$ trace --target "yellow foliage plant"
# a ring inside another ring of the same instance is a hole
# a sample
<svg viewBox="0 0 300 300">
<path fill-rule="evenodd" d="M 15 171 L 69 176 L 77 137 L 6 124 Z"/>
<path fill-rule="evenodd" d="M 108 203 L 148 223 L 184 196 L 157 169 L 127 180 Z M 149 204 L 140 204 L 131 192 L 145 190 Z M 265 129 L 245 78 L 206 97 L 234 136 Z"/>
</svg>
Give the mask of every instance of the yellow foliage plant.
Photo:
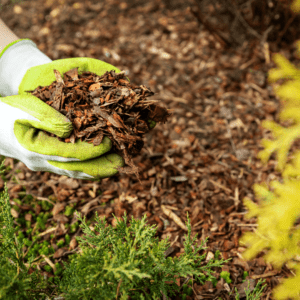
<svg viewBox="0 0 300 300">
<path fill-rule="evenodd" d="M 268 250 L 264 257 L 265 261 L 273 265 L 276 269 L 280 269 L 285 263 L 289 268 L 294 269 L 295 276 L 284 279 L 273 291 L 274 298 L 278 300 L 291 299 L 300 299 L 300 249 L 299 245 L 300 239 L 300 226 L 295 226 L 296 221 L 300 218 L 300 151 L 294 151 L 291 161 L 287 161 L 290 148 L 295 141 L 300 138 L 300 70 L 281 55 L 276 54 L 272 57 L 278 68 L 269 70 L 269 82 L 275 82 L 282 78 L 285 82 L 275 88 L 275 93 L 281 100 L 281 110 L 279 116 L 280 121 L 290 121 L 290 126 L 284 127 L 273 121 L 266 120 L 262 123 L 263 127 L 271 131 L 274 138 L 271 140 L 263 139 L 262 144 L 265 150 L 260 151 L 258 155 L 262 162 L 266 163 L 272 154 L 276 153 L 277 163 L 277 170 L 282 173 L 283 182 L 273 181 L 270 184 L 272 191 L 269 190 L 266 184 L 255 184 L 253 188 L 256 196 L 260 201 L 259 205 L 255 203 L 246 197 L 243 201 L 248 210 L 246 218 L 257 217 L 257 232 L 246 232 L 240 240 L 240 244 L 248 247 L 243 254 L 244 259 L 249 260 L 253 258 L 263 250 Z M 291 7 L 294 12 L 300 12 L 300 0 L 296 0 Z M 300 41 L 297 42 L 298 53 L 300 53 Z"/>
</svg>

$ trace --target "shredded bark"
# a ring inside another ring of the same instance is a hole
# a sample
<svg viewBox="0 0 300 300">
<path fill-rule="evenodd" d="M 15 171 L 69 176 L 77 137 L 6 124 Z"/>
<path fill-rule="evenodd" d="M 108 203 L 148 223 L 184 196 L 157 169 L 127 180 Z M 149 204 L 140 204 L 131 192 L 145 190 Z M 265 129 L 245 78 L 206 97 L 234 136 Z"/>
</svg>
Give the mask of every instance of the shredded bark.
<svg viewBox="0 0 300 300">
<path fill-rule="evenodd" d="M 132 158 L 139 154 L 144 145 L 143 136 L 151 130 L 150 123 L 152 121 L 165 123 L 170 115 L 165 107 L 154 104 L 158 100 L 148 100 L 145 98 L 154 95 L 150 89 L 142 85 L 138 86 L 129 82 L 125 75 L 124 71 L 116 74 L 114 70 L 108 71 L 102 76 L 89 72 L 84 72 L 78 75 L 78 67 L 68 71 L 63 74 L 63 78 L 58 70 L 54 70 L 56 80 L 51 85 L 43 87 L 39 86 L 34 90 L 26 91 L 37 97 L 70 119 L 74 128 L 69 138 L 61 138 L 52 133 L 44 132 L 50 136 L 55 136 L 61 141 L 74 144 L 78 139 L 91 143 L 95 146 L 100 145 L 105 135 L 113 141 L 113 151 L 124 156 L 125 163 L 131 168 L 117 168 L 120 172 L 124 171 L 125 173 L 130 174 L 134 173 L 139 179 L 138 167 L 134 165 Z"/>
</svg>

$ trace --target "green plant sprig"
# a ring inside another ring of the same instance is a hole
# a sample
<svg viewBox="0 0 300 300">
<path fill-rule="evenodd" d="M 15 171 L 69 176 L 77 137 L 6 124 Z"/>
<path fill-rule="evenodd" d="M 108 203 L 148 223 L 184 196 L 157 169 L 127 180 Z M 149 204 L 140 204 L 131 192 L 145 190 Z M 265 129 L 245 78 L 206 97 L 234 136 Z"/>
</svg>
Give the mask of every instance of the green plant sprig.
<svg viewBox="0 0 300 300">
<path fill-rule="evenodd" d="M 55 276 L 45 279 L 37 269 L 36 263 L 42 259 L 38 253 L 29 255 L 29 253 L 36 245 L 23 235 L 16 234 L 20 227 L 13 227 L 14 223 L 10 210 L 9 196 L 6 184 L 4 192 L 0 197 L 0 299 L 41 299 L 50 300 L 57 296 L 64 300 L 73 299 L 131 299 L 161 299 L 163 295 L 170 297 L 181 291 L 183 299 L 192 294 L 192 288 L 187 284 L 180 287 L 175 283 L 177 278 L 193 278 L 188 282 L 197 281 L 203 283 L 207 281 L 218 282 L 212 274 L 212 267 L 220 267 L 231 259 L 225 260 L 218 260 L 219 252 L 208 262 L 203 261 L 207 255 L 198 255 L 199 250 L 207 249 L 202 247 L 208 238 L 198 247 L 195 244 L 197 237 L 191 238 L 191 226 L 188 214 L 186 223 L 188 231 L 184 244 L 184 252 L 178 257 L 165 257 L 165 252 L 169 246 L 169 239 L 160 240 L 155 237 L 157 227 L 146 225 L 146 215 L 140 220 L 131 219 L 128 227 L 126 212 L 122 220 L 118 220 L 116 227 L 106 226 L 105 218 L 101 221 L 96 213 L 96 225 L 92 231 L 84 219 L 77 213 L 84 236 L 77 237 L 82 253 L 75 253 L 69 256 L 69 262 L 63 262 L 63 267 L 59 263 L 55 264 Z M 36 251 L 47 251 L 47 244 L 45 241 Z M 30 243 L 27 252 L 23 253 L 22 248 Z M 45 270 L 52 271 L 50 266 L 45 266 Z M 28 263 L 24 263 L 25 258 L 28 259 Z M 65 240 L 69 240 L 66 235 Z"/>
</svg>

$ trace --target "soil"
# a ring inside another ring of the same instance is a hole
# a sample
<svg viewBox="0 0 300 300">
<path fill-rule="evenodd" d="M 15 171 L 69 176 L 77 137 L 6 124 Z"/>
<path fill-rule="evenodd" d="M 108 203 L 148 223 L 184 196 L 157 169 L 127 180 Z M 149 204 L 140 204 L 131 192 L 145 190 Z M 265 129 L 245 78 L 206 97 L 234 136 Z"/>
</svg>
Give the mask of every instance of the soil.
<svg viewBox="0 0 300 300">
<path fill-rule="evenodd" d="M 198 234 L 198 244 L 209 236 L 205 251 L 210 258 L 218 249 L 224 259 L 233 258 L 225 266 L 215 269 L 217 275 L 223 270 L 230 273 L 232 283 L 228 284 L 221 278 L 215 289 L 209 281 L 203 286 L 193 284 L 193 296 L 186 299 L 235 299 L 227 293 L 237 289 L 241 297 L 245 295 L 242 274 L 247 270 L 251 283 L 250 290 L 254 289 L 259 278 L 265 279 L 267 285 L 260 299 L 272 299 L 272 291 L 282 279 L 294 275 L 287 267 L 277 270 L 263 260 L 263 251 L 252 261 L 244 261 L 241 254 L 247 249 L 239 244 L 239 240 L 246 231 L 255 231 L 257 226 L 255 218 L 245 219 L 246 210 L 243 204 L 243 198 L 248 197 L 256 202 L 252 184 L 280 180 L 280 173 L 275 171 L 276 163 L 273 156 L 265 166 L 257 158 L 258 152 L 263 149 L 260 144 L 261 138 L 270 138 L 270 134 L 260 126 L 263 120 L 278 120 L 280 103 L 267 81 L 268 70 L 274 66 L 271 58 L 273 53 L 280 52 L 293 62 L 298 62 L 292 42 L 296 31 L 292 18 L 289 29 L 279 22 L 260 25 L 260 16 L 251 29 L 245 27 L 243 32 L 218 29 L 214 4 L 208 4 L 202 14 L 212 17 L 201 23 L 201 16 L 197 13 L 200 1 L 185 0 L 125 1 L 114 0 L 78 2 L 71 0 L 23 1 L 13 5 L 10 0 L 4 0 L 0 18 L 21 38 L 30 38 L 37 44 L 38 48 L 53 60 L 74 57 L 90 57 L 105 61 L 124 71 L 133 84 L 148 86 L 155 94 L 148 99 L 160 100 L 173 114 L 165 124 L 160 123 L 143 138 L 144 146 L 139 155 L 132 160 L 139 167 L 141 184 L 135 175 L 121 174 L 97 182 L 70 178 L 46 172 L 33 172 L 21 162 L 7 157 L 4 164 L 11 166 L 11 170 L 6 176 L 10 198 L 15 198 L 24 186 L 26 193 L 43 200 L 53 197 L 57 200 L 55 215 L 59 216 L 59 207 L 75 203 L 77 209 L 89 220 L 96 212 L 114 226 L 116 222 L 111 213 L 120 219 L 126 210 L 128 217 L 140 218 L 147 213 L 148 223 L 158 225 L 158 237 L 163 239 L 169 236 L 172 246 L 169 256 L 178 256 L 182 250 L 186 228 L 180 224 L 186 222 L 188 212 L 191 219 L 192 235 Z M 67 259 L 67 253 L 78 250 L 78 245 L 74 241 L 70 247 L 58 251 L 52 259 L 53 263 Z M 63 223 L 74 223 L 72 216 L 64 218 Z M 70 237 L 83 234 L 80 229 Z M 290 20 L 290 14 L 278 17 Z M 43 238 L 51 240 L 47 233 Z M 58 230 L 62 223 L 57 221 Z M 0 191 L 4 183 L 0 181 Z"/>
</svg>

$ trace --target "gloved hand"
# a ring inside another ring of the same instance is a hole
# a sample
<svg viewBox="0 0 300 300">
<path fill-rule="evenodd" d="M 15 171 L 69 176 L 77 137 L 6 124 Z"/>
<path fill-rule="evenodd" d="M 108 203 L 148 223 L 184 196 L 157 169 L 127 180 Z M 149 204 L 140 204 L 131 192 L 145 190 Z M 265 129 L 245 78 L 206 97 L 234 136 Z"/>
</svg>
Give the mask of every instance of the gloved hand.
<svg viewBox="0 0 300 300">
<path fill-rule="evenodd" d="M 73 126 L 69 119 L 36 97 L 24 91 L 34 89 L 39 86 L 47 86 L 56 80 L 53 69 L 57 69 L 62 74 L 75 67 L 79 67 L 78 72 L 89 71 L 101 76 L 107 71 L 115 69 L 117 74 L 120 70 L 109 64 L 99 60 L 90 58 L 71 58 L 52 61 L 40 51 L 31 40 L 21 40 L 8 45 L 0 55 L 0 94 L 7 97 L 0 97 L 0 154 L 20 160 L 32 171 L 47 171 L 80 179 L 98 180 L 114 175 L 118 172 L 116 168 L 124 166 L 124 159 L 116 154 L 103 155 L 111 149 L 112 143 L 110 139 L 105 137 L 102 143 L 98 146 L 77 140 L 75 144 L 61 142 L 55 137 L 50 137 L 38 129 L 40 129 L 53 133 L 62 138 L 66 138 L 70 136 Z"/>
</svg>

